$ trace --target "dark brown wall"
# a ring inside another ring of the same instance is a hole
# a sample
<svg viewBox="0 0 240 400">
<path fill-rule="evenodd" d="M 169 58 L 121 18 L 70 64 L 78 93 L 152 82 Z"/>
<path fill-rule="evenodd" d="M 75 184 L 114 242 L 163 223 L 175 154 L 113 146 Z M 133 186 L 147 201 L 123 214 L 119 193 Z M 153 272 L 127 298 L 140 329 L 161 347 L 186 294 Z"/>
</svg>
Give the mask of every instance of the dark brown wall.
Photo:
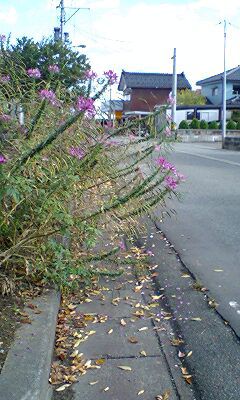
<svg viewBox="0 0 240 400">
<path fill-rule="evenodd" d="M 129 102 L 125 102 L 124 105 L 124 111 L 153 111 L 154 106 L 157 105 L 166 104 L 171 89 L 134 89 L 133 87 L 131 95 L 131 99 Z"/>
</svg>

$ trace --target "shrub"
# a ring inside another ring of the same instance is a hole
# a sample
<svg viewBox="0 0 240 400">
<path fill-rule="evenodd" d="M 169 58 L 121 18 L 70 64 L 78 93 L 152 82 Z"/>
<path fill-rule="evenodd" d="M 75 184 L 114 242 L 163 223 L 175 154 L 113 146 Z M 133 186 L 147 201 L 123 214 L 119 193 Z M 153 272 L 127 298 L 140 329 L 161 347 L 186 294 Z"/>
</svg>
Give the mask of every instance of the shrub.
<svg viewBox="0 0 240 400">
<path fill-rule="evenodd" d="M 200 123 L 198 119 L 197 118 L 193 118 L 193 119 L 190 124 L 190 128 L 193 129 L 199 129 L 200 127 Z"/>
<path fill-rule="evenodd" d="M 226 125 L 226 129 L 228 130 L 232 130 L 236 129 L 236 124 L 233 120 L 229 120 Z"/>
<path fill-rule="evenodd" d="M 240 121 L 238 121 L 236 127 L 237 130 L 240 130 Z"/>
<path fill-rule="evenodd" d="M 209 124 L 209 129 L 215 130 L 219 128 L 219 126 L 217 122 L 218 121 L 210 121 Z"/>
<path fill-rule="evenodd" d="M 208 129 L 208 122 L 204 120 L 201 120 L 200 123 L 200 129 Z"/>
<path fill-rule="evenodd" d="M 186 120 L 182 120 L 179 125 L 179 129 L 189 129 L 189 125 L 187 121 Z"/>
</svg>

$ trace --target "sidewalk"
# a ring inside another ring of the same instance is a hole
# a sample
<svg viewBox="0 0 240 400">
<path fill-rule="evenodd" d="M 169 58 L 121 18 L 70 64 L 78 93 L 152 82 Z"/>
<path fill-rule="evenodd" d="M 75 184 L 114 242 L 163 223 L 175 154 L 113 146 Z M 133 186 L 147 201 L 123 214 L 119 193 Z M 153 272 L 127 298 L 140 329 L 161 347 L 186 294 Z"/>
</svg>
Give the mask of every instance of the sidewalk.
<svg viewBox="0 0 240 400">
<path fill-rule="evenodd" d="M 179 399 L 186 400 L 194 399 L 190 386 L 186 382 L 188 371 L 184 370 L 181 360 L 177 355 L 179 349 L 173 346 L 174 340 L 181 339 L 173 336 L 173 343 L 165 339 L 165 332 L 170 329 L 169 322 L 170 316 L 167 312 L 161 321 L 158 315 L 164 312 L 158 304 L 158 300 L 163 294 L 162 290 L 155 294 L 153 281 L 149 278 L 145 277 L 139 282 L 130 267 L 126 267 L 126 273 L 117 278 L 102 280 L 102 287 L 97 295 L 90 297 L 91 301 L 80 304 L 75 310 L 77 315 L 88 321 L 86 327 L 80 330 L 80 345 L 74 348 L 88 361 L 89 367 L 84 375 L 80 376 L 79 381 L 62 392 L 54 392 L 53 399 L 76 400 L 99 400 L 103 399 L 120 400 L 133 400 L 137 399 L 152 400 L 175 400 Z M 152 271 L 153 277 L 157 272 Z"/>
</svg>

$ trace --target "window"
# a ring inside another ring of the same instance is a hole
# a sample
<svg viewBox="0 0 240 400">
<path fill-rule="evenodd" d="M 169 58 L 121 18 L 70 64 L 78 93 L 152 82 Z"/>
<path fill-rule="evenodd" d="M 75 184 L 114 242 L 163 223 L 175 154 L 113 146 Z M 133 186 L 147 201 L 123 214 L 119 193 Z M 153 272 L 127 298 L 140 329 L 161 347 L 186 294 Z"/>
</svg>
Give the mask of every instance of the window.
<svg viewBox="0 0 240 400">
<path fill-rule="evenodd" d="M 239 95 L 240 93 L 240 85 L 233 85 L 233 89 L 232 94 L 237 95 Z"/>
<path fill-rule="evenodd" d="M 213 89 L 212 87 L 212 96 L 217 96 L 218 94 L 218 87 L 214 87 Z"/>
</svg>

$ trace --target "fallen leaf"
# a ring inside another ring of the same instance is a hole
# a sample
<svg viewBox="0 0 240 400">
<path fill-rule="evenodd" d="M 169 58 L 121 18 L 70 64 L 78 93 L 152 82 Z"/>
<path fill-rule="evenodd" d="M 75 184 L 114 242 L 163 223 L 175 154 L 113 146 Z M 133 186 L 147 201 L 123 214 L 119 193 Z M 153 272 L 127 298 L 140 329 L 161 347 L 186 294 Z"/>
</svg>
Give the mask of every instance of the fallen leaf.
<svg viewBox="0 0 240 400">
<path fill-rule="evenodd" d="M 68 307 L 68 309 L 73 310 L 78 307 L 76 306 L 78 305 L 69 304 Z"/>
<path fill-rule="evenodd" d="M 223 269 L 214 269 L 214 272 L 223 272 Z"/>
<path fill-rule="evenodd" d="M 190 357 L 193 353 L 191 350 L 187 355 L 187 357 Z"/>
<path fill-rule="evenodd" d="M 95 362 L 96 365 L 101 365 L 105 363 L 107 361 L 104 359 L 97 359 Z"/>
<path fill-rule="evenodd" d="M 88 303 L 92 302 L 92 300 L 88 298 L 87 299 L 86 297 L 85 302 Z"/>
<path fill-rule="evenodd" d="M 89 382 L 89 385 L 94 385 L 98 383 L 100 381 L 97 381 L 93 382 Z"/>
<path fill-rule="evenodd" d="M 119 369 L 126 371 L 132 371 L 132 368 L 128 366 L 118 366 Z"/>
<path fill-rule="evenodd" d="M 22 318 L 21 317 L 20 322 L 26 324 L 31 324 L 32 322 L 30 318 Z"/>
<path fill-rule="evenodd" d="M 157 272 L 153 272 L 155 273 L 151 274 L 152 279 L 154 277 L 156 277 L 160 274 Z"/>
<path fill-rule="evenodd" d="M 171 391 L 169 390 L 166 391 L 161 395 L 156 396 L 156 400 L 169 400 L 170 398 Z"/>
<path fill-rule="evenodd" d="M 128 338 L 128 341 L 133 344 L 134 344 L 138 343 L 138 339 L 136 337 L 132 336 Z"/>
<path fill-rule="evenodd" d="M 27 307 L 33 310 L 37 308 L 37 306 L 31 303 L 30 303 L 26 305 L 28 306 Z"/>
<path fill-rule="evenodd" d="M 183 278 L 190 278 L 191 276 L 189 274 L 185 273 L 180 276 Z"/>
<path fill-rule="evenodd" d="M 111 334 L 113 333 L 113 329 L 111 329 L 106 333 Z"/>
<path fill-rule="evenodd" d="M 154 300 L 158 300 L 163 297 L 163 294 L 159 295 L 151 295 L 152 299 Z"/>
<path fill-rule="evenodd" d="M 175 338 L 171 340 L 171 344 L 174 346 L 178 346 L 184 343 L 185 342 L 181 339 L 179 338 Z"/>
<path fill-rule="evenodd" d="M 72 385 L 70 384 L 65 384 L 56 389 L 57 392 L 59 392 L 63 391 L 68 387 Z"/>
<path fill-rule="evenodd" d="M 143 328 L 139 328 L 138 331 L 143 331 L 148 330 L 148 327 L 141 327 Z"/>
<path fill-rule="evenodd" d="M 190 319 L 193 321 L 201 321 L 203 320 L 199 317 L 194 317 Z"/>
<path fill-rule="evenodd" d="M 109 387 L 107 387 L 102 390 L 105 392 L 107 392 L 109 389 Z"/>
<path fill-rule="evenodd" d="M 145 357 L 147 356 L 147 353 L 143 350 L 139 352 L 139 354 Z"/>
<path fill-rule="evenodd" d="M 126 323 L 124 319 L 121 319 L 120 323 L 122 326 L 126 326 L 127 323 Z"/>
<path fill-rule="evenodd" d="M 187 375 L 185 376 L 184 377 L 185 381 L 189 384 L 193 383 L 192 382 L 192 375 Z"/>
<path fill-rule="evenodd" d="M 137 395 L 139 395 L 137 396 L 141 395 L 146 391 L 144 390 L 140 390 Z"/>
</svg>

